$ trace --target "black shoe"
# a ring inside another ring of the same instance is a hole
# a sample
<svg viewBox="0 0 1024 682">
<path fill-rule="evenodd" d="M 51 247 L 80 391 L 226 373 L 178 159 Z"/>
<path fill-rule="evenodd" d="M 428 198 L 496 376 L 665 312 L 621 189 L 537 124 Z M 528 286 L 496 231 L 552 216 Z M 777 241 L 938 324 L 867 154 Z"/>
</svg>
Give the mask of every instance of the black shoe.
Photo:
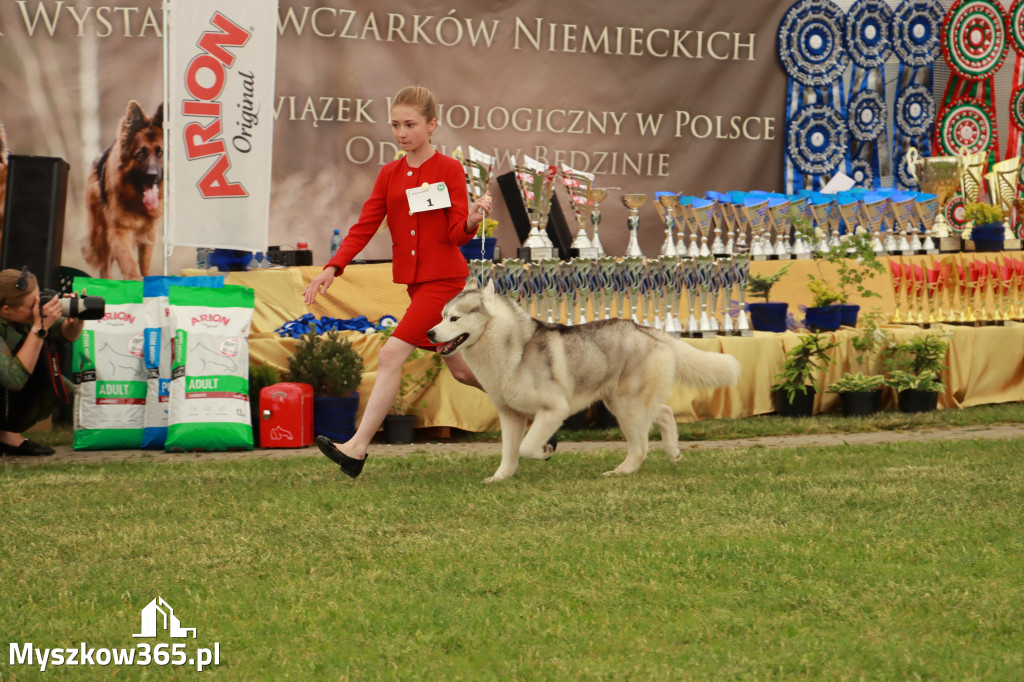
<svg viewBox="0 0 1024 682">
<path fill-rule="evenodd" d="M 315 442 L 319 450 L 332 461 L 339 465 L 342 471 L 350 477 L 354 478 L 358 477 L 362 470 L 365 460 L 370 455 L 367 453 L 364 459 L 358 459 L 347 456 L 336 447 L 330 439 L 324 436 L 316 436 Z"/>
<path fill-rule="evenodd" d="M 4 455 L 19 456 L 46 456 L 53 455 L 55 451 L 52 448 L 38 444 L 26 438 L 18 447 L 0 443 L 0 454 Z"/>
</svg>

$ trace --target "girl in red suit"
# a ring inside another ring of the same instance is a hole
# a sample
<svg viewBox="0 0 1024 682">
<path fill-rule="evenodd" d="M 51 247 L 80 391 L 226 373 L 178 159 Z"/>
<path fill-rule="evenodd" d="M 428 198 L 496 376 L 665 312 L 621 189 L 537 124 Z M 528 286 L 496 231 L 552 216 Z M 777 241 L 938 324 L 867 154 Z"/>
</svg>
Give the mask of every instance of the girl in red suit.
<svg viewBox="0 0 1024 682">
<path fill-rule="evenodd" d="M 308 306 L 323 292 L 365 246 L 386 217 L 392 240 L 393 280 L 407 285 L 411 304 L 379 353 L 377 378 L 355 435 L 346 443 L 335 443 L 322 436 L 315 439 L 319 449 L 353 479 L 361 472 L 369 444 L 398 393 L 404 363 L 415 347 L 433 348 L 425 333 L 440 321 L 442 306 L 464 288 L 469 269 L 458 247 L 468 242 L 476 233 L 478 224 L 493 208 L 489 193 L 469 207 L 462 163 L 435 151 L 429 138 L 437 126 L 437 104 L 432 94 L 424 88 L 412 86 L 402 89 L 392 101 L 391 122 L 394 138 L 405 155 L 383 167 L 356 223 L 350 229 L 337 252 L 303 292 Z M 459 353 L 443 358 L 456 380 L 480 388 L 478 383 Z M 447 196 L 411 197 L 406 190 L 436 189 L 438 182 L 445 182 Z"/>
</svg>

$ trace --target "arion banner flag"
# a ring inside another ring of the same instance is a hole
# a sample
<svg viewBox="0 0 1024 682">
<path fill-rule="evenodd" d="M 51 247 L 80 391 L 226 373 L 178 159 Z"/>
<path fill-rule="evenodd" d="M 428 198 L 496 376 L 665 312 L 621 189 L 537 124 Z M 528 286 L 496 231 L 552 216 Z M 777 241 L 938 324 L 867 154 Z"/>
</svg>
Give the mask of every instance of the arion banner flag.
<svg viewBox="0 0 1024 682">
<path fill-rule="evenodd" d="M 273 108 L 277 37 L 278 0 L 174 0 L 165 3 L 168 27 L 165 33 L 168 125 L 167 150 L 167 245 L 172 246 L 216 247 L 252 251 L 267 249 L 273 136 Z"/>
</svg>

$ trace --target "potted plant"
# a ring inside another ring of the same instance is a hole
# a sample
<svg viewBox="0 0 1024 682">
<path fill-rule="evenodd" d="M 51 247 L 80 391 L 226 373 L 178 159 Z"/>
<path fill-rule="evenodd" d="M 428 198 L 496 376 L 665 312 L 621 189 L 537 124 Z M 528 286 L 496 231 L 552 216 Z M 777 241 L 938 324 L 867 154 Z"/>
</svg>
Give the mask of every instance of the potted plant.
<svg viewBox="0 0 1024 682">
<path fill-rule="evenodd" d="M 841 306 L 848 299 L 839 291 L 831 287 L 825 279 L 811 276 L 808 288 L 812 295 L 812 306 L 805 309 L 805 326 L 814 331 L 835 331 L 842 325 Z"/>
<path fill-rule="evenodd" d="M 749 274 L 746 290 L 749 295 L 764 298 L 763 302 L 752 302 L 747 304 L 747 309 L 750 314 L 751 324 L 754 329 L 760 331 L 785 332 L 787 327 L 786 323 L 788 303 L 784 302 L 769 302 L 770 290 L 790 269 L 793 263 L 788 263 L 770 274 Z"/>
<path fill-rule="evenodd" d="M 901 412 L 915 412 L 936 410 L 938 394 L 946 389 L 940 378 L 945 367 L 945 360 L 948 344 L 945 338 L 930 334 L 913 336 L 905 342 L 890 345 L 883 360 L 888 375 L 885 383 L 897 390 L 898 400 L 898 407 Z"/>
<path fill-rule="evenodd" d="M 359 396 L 356 390 L 362 379 L 363 359 L 339 331 L 329 331 L 323 336 L 311 331 L 300 337 L 293 354 L 289 357 L 287 376 L 289 381 L 309 384 L 314 390 L 314 434 L 325 436 L 336 442 L 346 442 L 355 432 L 355 418 L 359 404 Z"/>
<path fill-rule="evenodd" d="M 1005 238 L 1005 227 L 1003 223 L 1005 213 L 1002 207 L 996 205 L 984 203 L 975 203 L 968 205 L 965 213 L 967 220 L 974 224 L 970 232 L 969 239 L 974 242 L 976 251 L 990 252 L 1003 250 Z"/>
<path fill-rule="evenodd" d="M 259 423 L 261 412 L 259 404 L 261 389 L 281 382 L 282 378 L 280 371 L 272 365 L 254 360 L 249 366 L 249 398 L 254 447 L 260 447 Z"/>
<path fill-rule="evenodd" d="M 815 323 L 819 318 L 808 308 L 807 313 L 807 326 L 823 329 L 837 329 L 842 325 L 851 327 L 856 326 L 860 306 L 848 302 L 854 294 L 861 299 L 870 298 L 881 298 L 881 294 L 868 286 L 867 281 L 886 271 L 884 266 L 873 249 L 869 232 L 862 229 L 856 233 L 840 236 L 840 243 L 824 251 L 817 251 L 814 255 L 818 275 L 808 275 L 811 281 L 809 285 L 814 300 L 812 307 L 839 306 L 839 323 L 832 327 Z M 813 243 L 818 240 L 805 217 L 794 213 L 791 217 L 797 230 Z M 831 263 L 835 269 L 835 284 L 831 286 L 822 269 L 822 262 Z M 835 322 L 835 311 L 822 311 L 827 316 L 820 320 L 828 326 Z"/>
<path fill-rule="evenodd" d="M 484 235 L 483 239 L 475 237 L 465 244 L 460 247 L 460 249 L 467 261 L 477 259 L 481 259 L 481 252 L 484 260 L 493 260 L 496 242 L 496 239 L 493 234 L 498 224 L 497 220 L 490 218 L 483 219 L 483 231 Z"/>
<path fill-rule="evenodd" d="M 826 392 L 839 394 L 843 409 L 844 416 L 866 416 L 878 412 L 881 408 L 882 389 L 885 385 L 885 377 L 881 375 L 868 375 L 858 372 L 844 374 L 841 378 L 827 387 Z"/>
<path fill-rule="evenodd" d="M 776 383 L 772 387 L 776 402 L 777 413 L 784 416 L 811 416 L 813 412 L 814 398 L 817 391 L 816 381 L 820 384 L 824 371 L 831 363 L 833 359 L 829 352 L 837 343 L 831 342 L 826 334 L 818 332 L 801 335 L 799 343 L 788 351 L 785 360 L 775 378 Z"/>
</svg>

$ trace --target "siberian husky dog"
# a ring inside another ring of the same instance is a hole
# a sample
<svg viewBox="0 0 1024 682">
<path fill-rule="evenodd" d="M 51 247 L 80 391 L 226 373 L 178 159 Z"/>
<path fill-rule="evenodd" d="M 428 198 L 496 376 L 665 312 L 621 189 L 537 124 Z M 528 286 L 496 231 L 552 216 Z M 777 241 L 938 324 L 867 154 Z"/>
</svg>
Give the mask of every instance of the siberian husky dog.
<svg viewBox="0 0 1024 682">
<path fill-rule="evenodd" d="M 617 419 L 627 441 L 627 458 L 607 475 L 634 473 L 646 458 L 650 425 L 657 422 L 669 460 L 679 461 L 677 426 L 672 409 L 664 403 L 676 381 L 699 387 L 720 387 L 736 385 L 740 370 L 739 361 L 731 355 L 701 351 L 668 334 L 624 319 L 612 319 L 571 326 L 545 323 L 532 318 L 513 301 L 495 293 L 492 281 L 481 290 L 473 279 L 464 290 L 444 306 L 442 320 L 427 333 L 441 356 L 459 351 L 498 410 L 502 434 L 502 457 L 500 466 L 487 482 L 505 480 L 515 473 L 520 458 L 547 459 L 552 452 L 544 445 L 566 418 L 601 399 Z"/>
</svg>

